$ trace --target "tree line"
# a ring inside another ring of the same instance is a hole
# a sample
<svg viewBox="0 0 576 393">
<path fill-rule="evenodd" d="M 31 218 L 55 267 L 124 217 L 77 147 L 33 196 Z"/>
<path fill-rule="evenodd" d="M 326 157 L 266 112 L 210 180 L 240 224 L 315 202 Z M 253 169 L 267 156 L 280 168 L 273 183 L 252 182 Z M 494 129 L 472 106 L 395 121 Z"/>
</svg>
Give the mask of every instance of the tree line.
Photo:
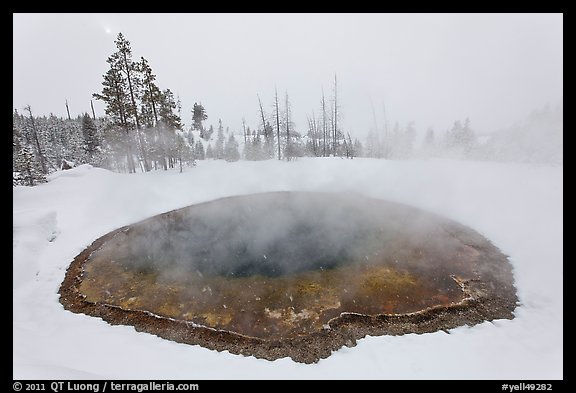
<svg viewBox="0 0 576 393">
<path fill-rule="evenodd" d="M 87 112 L 73 119 L 66 100 L 67 119 L 54 116 L 36 116 L 28 105 L 21 114 L 15 109 L 13 116 L 13 185 L 33 185 L 45 181 L 46 175 L 53 171 L 84 163 L 120 172 L 135 173 L 179 167 L 195 165 L 196 160 L 221 159 L 229 161 L 278 159 L 290 161 L 298 157 L 366 157 L 400 159 L 413 157 L 416 131 L 412 122 L 401 128 L 397 123 L 392 130 L 375 128 L 369 134 L 364 144 L 343 131 L 340 125 L 341 110 L 339 105 L 337 79 L 335 75 L 331 95 L 328 99 L 322 90 L 317 107 L 307 117 L 306 132 L 299 132 L 292 119 L 292 106 L 287 91 L 281 99 L 276 89 L 268 110 L 265 110 L 260 96 L 256 94 L 260 123 L 252 130 L 242 118 L 242 129 L 231 131 L 218 120 L 217 130 L 211 125 L 206 128 L 207 112 L 202 103 L 195 103 L 191 111 L 192 123 L 187 130 L 182 121 L 182 110 L 180 101 L 169 88 L 162 89 L 157 85 L 156 76 L 146 58 L 134 59 L 130 42 L 120 32 L 115 41 L 116 51 L 107 58 L 108 70 L 103 76 L 101 91 L 93 94 L 93 98 L 105 104 L 105 116 L 97 118 L 91 101 L 92 117 Z M 467 119 L 463 125 L 458 121 L 446 134 L 442 144 L 455 151 L 469 152 L 477 141 Z M 433 130 L 428 130 L 420 151 L 437 152 L 438 142 Z M 243 147 L 241 152 L 237 138 L 241 138 Z"/>
</svg>

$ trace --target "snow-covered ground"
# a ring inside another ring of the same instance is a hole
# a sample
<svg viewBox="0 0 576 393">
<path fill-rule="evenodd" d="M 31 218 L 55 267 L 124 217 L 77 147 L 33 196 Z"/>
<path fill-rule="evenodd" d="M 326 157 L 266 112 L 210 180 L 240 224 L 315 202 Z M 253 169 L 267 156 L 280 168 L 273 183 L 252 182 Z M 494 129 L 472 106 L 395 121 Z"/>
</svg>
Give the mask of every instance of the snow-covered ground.
<svg viewBox="0 0 576 393">
<path fill-rule="evenodd" d="M 127 175 L 85 166 L 51 175 L 49 183 L 30 188 L 17 186 L 13 192 L 13 375 L 14 379 L 29 378 L 193 379 L 252 378 L 505 379 L 563 379 L 563 283 L 563 168 L 513 164 L 440 160 L 418 161 L 350 160 L 327 158 L 323 159 L 303 159 L 293 162 L 242 162 L 203 161 L 181 174 L 175 171 Z M 96 238 L 116 228 L 165 211 L 226 196 L 276 190 L 356 191 L 371 196 L 409 204 L 452 218 L 479 231 L 511 258 L 521 304 L 513 321 L 503 320 L 422 335 L 366 337 L 353 348 L 342 348 L 330 357 L 312 365 L 298 364 L 289 359 L 281 359 L 273 362 L 171 342 L 126 326 L 111 326 L 100 319 L 65 311 L 58 301 L 57 291 L 71 260 Z"/>
</svg>

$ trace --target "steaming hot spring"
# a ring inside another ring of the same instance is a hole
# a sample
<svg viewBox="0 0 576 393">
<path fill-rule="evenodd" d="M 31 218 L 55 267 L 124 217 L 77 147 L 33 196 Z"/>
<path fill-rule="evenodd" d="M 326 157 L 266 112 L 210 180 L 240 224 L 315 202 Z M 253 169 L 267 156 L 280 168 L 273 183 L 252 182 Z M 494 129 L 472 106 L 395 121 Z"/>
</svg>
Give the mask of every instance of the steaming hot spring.
<svg viewBox="0 0 576 393">
<path fill-rule="evenodd" d="M 478 233 L 455 222 L 421 210 L 352 193 L 275 192 L 226 198 L 174 210 L 116 230 L 98 239 L 73 260 L 60 289 L 60 301 L 67 310 L 99 317 L 112 324 L 125 324 L 170 340 L 272 360 L 288 356 L 296 361 L 310 363 L 326 357 L 344 345 L 353 347 L 357 340 L 367 335 L 394 335 L 431 332 L 503 318 L 512 319 L 517 300 L 511 268 L 505 255 Z"/>
</svg>

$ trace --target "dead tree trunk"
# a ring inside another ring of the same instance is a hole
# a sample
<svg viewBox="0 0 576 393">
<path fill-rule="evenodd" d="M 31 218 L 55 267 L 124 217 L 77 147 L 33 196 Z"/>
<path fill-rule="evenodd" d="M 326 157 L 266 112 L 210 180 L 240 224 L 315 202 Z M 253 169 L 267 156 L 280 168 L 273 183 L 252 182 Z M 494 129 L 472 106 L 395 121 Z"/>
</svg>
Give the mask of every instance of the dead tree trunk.
<svg viewBox="0 0 576 393">
<path fill-rule="evenodd" d="M 31 122 L 32 130 L 32 135 L 37 154 L 40 161 L 41 167 L 43 174 L 47 174 L 48 172 L 46 161 L 46 158 L 45 158 L 40 145 L 37 131 L 35 125 L 34 119 L 32 114 L 30 105 L 29 105 L 24 108 L 29 112 Z"/>
<path fill-rule="evenodd" d="M 263 131 L 265 138 L 268 138 L 267 130 L 266 125 L 265 116 L 262 105 L 261 101 L 258 95 L 257 95 L 259 103 L 260 111 L 263 124 Z M 256 135 L 254 135 L 254 140 L 256 140 Z M 257 129 L 254 133 L 256 134 L 257 133 Z M 273 150 L 273 145 L 272 147 L 272 152 Z M 268 152 L 265 153 L 268 154 Z"/>
<path fill-rule="evenodd" d="M 124 62 L 124 66 L 127 78 L 131 101 L 132 106 L 132 110 L 135 121 L 137 136 L 139 145 L 141 152 L 145 170 L 149 172 L 149 169 L 146 150 L 144 141 L 141 134 L 138 113 L 138 109 L 135 98 L 130 69 L 126 53 L 123 53 Z"/>
<path fill-rule="evenodd" d="M 69 108 L 67 100 L 65 102 L 68 118 L 68 120 L 71 120 L 70 111 L 69 113 Z"/>
<path fill-rule="evenodd" d="M 335 74 L 334 83 L 334 120 L 333 141 L 333 153 L 335 157 L 336 155 L 336 146 L 337 126 L 338 109 L 337 102 L 337 81 L 336 76 Z"/>
<path fill-rule="evenodd" d="M 275 106 L 276 114 L 277 132 L 278 152 L 278 160 L 281 160 L 281 155 L 280 136 L 280 132 L 279 113 L 279 107 L 278 100 L 277 91 L 275 88 Z"/>
<path fill-rule="evenodd" d="M 288 93 L 286 93 L 285 106 L 286 104 L 286 150 L 285 154 L 287 161 L 290 161 L 292 153 L 291 151 L 290 136 L 290 132 L 289 127 L 290 129 L 289 102 Z"/>
<path fill-rule="evenodd" d="M 325 157 L 327 156 L 326 145 L 327 136 L 326 119 L 326 111 L 325 98 L 323 90 L 322 91 L 322 107 L 323 135 L 323 156 Z"/>
</svg>

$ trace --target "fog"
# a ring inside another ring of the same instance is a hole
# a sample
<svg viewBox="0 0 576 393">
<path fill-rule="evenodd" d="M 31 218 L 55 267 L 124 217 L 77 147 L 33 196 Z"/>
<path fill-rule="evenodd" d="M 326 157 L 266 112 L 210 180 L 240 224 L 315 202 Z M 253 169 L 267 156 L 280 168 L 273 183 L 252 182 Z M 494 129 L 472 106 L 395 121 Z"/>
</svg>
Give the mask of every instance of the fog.
<svg viewBox="0 0 576 393">
<path fill-rule="evenodd" d="M 157 76 L 159 85 L 177 92 L 182 101 L 184 123 L 190 126 L 192 104 L 202 102 L 209 116 L 207 123 L 217 125 L 218 117 L 233 130 L 240 130 L 243 116 L 253 129 L 259 124 L 257 94 L 262 98 L 266 110 L 270 110 L 275 88 L 290 95 L 296 129 L 305 132 L 308 114 L 318 113 L 322 91 L 331 98 L 333 78 L 337 75 L 342 129 L 362 139 L 370 129 L 414 120 L 420 134 L 430 127 L 444 132 L 455 120 L 469 117 L 475 130 L 487 134 L 510 126 L 544 104 L 559 105 L 563 99 L 563 14 L 13 14 L 13 107 L 20 110 L 29 103 L 39 115 L 66 115 L 65 100 L 68 100 L 72 117 L 90 111 L 90 95 L 101 90 L 102 75 L 107 71 L 106 58 L 115 51 L 114 38 L 121 31 L 131 43 L 135 58 L 146 57 Z M 94 101 L 97 115 L 104 115 L 104 104 Z"/>
<path fill-rule="evenodd" d="M 512 299 L 500 317 L 510 318 L 516 299 L 512 282 L 511 268 L 504 255 L 477 233 L 454 222 L 412 207 L 371 198 L 355 193 L 297 192 L 271 192 L 225 198 L 188 207 L 153 217 L 120 230 L 92 253 L 83 268 L 85 272 L 80 290 L 88 301 L 115 305 L 123 308 L 144 310 L 166 317 L 188 320 L 202 325 L 260 338 L 294 337 L 323 329 L 331 319 L 345 313 L 369 315 L 409 313 L 440 305 L 450 306 L 473 299 L 478 301 L 491 296 L 481 289 L 473 290 L 463 284 L 472 280 L 502 291 L 501 297 Z"/>
<path fill-rule="evenodd" d="M 465 249 L 470 246 L 482 246 L 483 239 L 472 231 L 438 216 L 407 206 L 370 198 L 357 193 L 277 192 L 227 198 L 193 206 L 158 216 L 133 225 L 119 234 L 106 246 L 105 255 L 124 266 L 144 272 L 160 273 L 176 278 L 192 273 L 210 276 L 241 277 L 255 275 L 274 277 L 315 270 L 320 271 L 344 265 L 365 265 L 384 264 L 395 268 L 448 277 L 447 271 L 469 273 Z"/>
</svg>

